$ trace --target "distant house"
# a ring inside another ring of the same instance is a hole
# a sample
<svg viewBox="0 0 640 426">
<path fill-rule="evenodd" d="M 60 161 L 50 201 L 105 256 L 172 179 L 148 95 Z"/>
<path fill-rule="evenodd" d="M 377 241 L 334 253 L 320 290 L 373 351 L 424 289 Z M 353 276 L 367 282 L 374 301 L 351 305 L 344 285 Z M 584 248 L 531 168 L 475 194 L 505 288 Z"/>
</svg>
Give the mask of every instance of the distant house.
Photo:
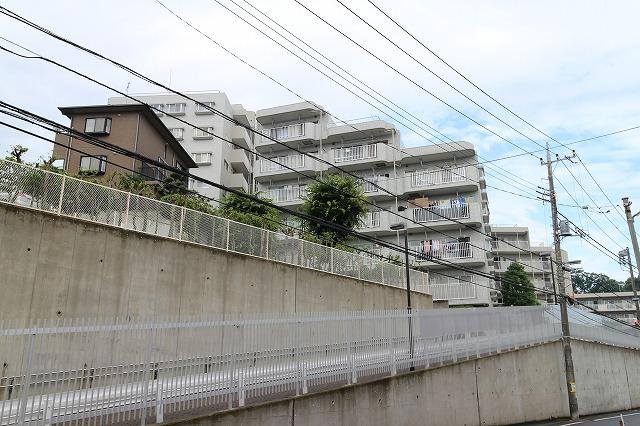
<svg viewBox="0 0 640 426">
<path fill-rule="evenodd" d="M 127 105 L 106 105 L 59 107 L 60 111 L 71 120 L 70 127 L 93 137 L 137 153 L 143 156 L 186 171 L 197 166 L 193 159 L 181 146 L 169 130 L 148 106 L 137 104 Z M 147 163 L 89 143 L 65 133 L 57 133 L 55 140 L 60 144 L 54 147 L 53 156 L 64 161 L 63 170 L 73 174 L 85 173 L 105 180 L 114 172 L 126 173 L 129 168 L 146 175 L 148 181 L 162 181 L 167 175 L 166 171 Z M 69 148 L 77 149 L 88 154 L 81 153 Z"/>
</svg>

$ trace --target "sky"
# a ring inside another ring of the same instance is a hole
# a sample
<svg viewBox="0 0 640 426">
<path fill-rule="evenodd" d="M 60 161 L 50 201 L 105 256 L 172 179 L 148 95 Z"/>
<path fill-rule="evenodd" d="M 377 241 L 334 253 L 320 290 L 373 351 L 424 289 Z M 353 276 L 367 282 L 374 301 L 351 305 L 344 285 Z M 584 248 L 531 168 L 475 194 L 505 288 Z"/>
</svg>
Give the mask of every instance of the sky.
<svg viewBox="0 0 640 426">
<path fill-rule="evenodd" d="M 161 0 L 163 4 L 209 37 L 204 37 L 171 14 L 156 0 L 32 1 L 0 0 L 1 5 L 59 34 L 125 64 L 147 76 L 180 91 L 219 90 L 251 110 L 301 101 L 297 95 L 322 105 L 339 120 L 378 116 L 395 124 L 406 147 L 430 144 L 436 140 L 388 109 L 396 107 L 367 98 L 372 91 L 351 89 L 370 102 L 363 101 L 246 24 L 221 5 L 237 12 L 283 44 L 291 46 L 237 6 L 241 6 L 268 22 L 252 5 L 414 116 L 451 138 L 475 143 L 481 161 L 534 151 L 549 142 L 555 155 L 570 155 L 573 148 L 586 167 L 577 160 L 555 164 L 559 210 L 614 254 L 631 244 L 619 200 L 625 195 L 638 202 L 631 209 L 640 211 L 639 130 L 563 147 L 520 120 L 469 84 L 382 15 L 366 0 L 343 2 L 418 60 L 414 62 L 334 0 L 301 2 L 410 79 L 413 83 L 384 65 L 291 0 Z M 566 143 L 640 125 L 640 33 L 637 29 L 640 2 L 620 0 L 614 3 L 598 1 L 447 1 L 373 0 L 379 6 L 439 56 L 504 105 L 555 140 Z M 65 124 L 68 120 L 58 112 L 57 106 L 102 104 L 115 93 L 44 62 L 19 58 L 0 50 L 0 99 Z M 485 165 L 492 223 L 529 226 L 533 241 L 551 243 L 549 204 L 527 198 L 536 196 L 535 187 L 547 187 L 546 170 L 538 159 L 543 153 L 537 152 Z M 154 93 L 161 89 L 0 14 L 0 46 L 26 53 L 5 40 L 10 40 L 125 92 Z M 628 277 L 618 264 L 576 236 L 564 238 L 561 246 L 589 272 L 602 272 L 622 281 Z M 49 156 L 51 145 L 0 126 L 0 156 L 16 143 L 29 147 L 28 161 Z M 284 85 L 289 91 L 222 50 L 212 39 Z M 429 72 L 426 67 L 509 125 L 512 129 L 472 103 Z M 305 59 L 321 67 L 297 48 L 289 47 Z M 323 68 L 334 79 L 347 83 Z"/>
</svg>

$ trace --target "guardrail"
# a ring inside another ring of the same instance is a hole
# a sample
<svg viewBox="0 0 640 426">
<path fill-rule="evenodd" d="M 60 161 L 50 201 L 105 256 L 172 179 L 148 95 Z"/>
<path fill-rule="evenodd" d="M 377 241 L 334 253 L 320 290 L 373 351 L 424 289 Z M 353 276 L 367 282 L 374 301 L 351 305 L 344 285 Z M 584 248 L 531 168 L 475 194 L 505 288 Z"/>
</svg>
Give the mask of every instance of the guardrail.
<svg viewBox="0 0 640 426">
<path fill-rule="evenodd" d="M 424 369 L 560 339 L 561 331 L 558 306 L 540 307 L 481 308 L 457 310 L 337 312 L 309 314 L 253 315 L 249 316 L 138 321 L 127 318 L 108 321 L 59 319 L 32 324 L 13 322 L 0 323 L 0 356 L 5 362 L 0 379 L 0 421 L 2 425 L 96 424 L 160 422 L 288 397 L 393 375 L 414 369 Z M 629 347 L 640 348 L 640 332 L 597 316 L 569 309 L 573 337 Z"/>
<path fill-rule="evenodd" d="M 11 204 L 133 231 L 198 244 L 349 277 L 370 281 L 398 288 L 405 288 L 405 272 L 404 267 L 370 257 L 344 251 L 204 213 L 52 172 L 0 159 L 0 202 Z M 411 269 L 411 286 L 418 291 L 428 293 L 428 274 Z"/>
</svg>

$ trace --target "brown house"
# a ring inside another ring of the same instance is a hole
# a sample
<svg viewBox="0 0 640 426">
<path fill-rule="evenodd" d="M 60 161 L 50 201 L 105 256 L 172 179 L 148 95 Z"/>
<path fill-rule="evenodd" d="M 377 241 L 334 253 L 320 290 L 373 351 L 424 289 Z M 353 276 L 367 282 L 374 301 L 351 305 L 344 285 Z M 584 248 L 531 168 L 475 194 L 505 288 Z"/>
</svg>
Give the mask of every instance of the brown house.
<svg viewBox="0 0 640 426">
<path fill-rule="evenodd" d="M 93 137 L 137 153 L 148 158 L 185 170 L 197 167 L 194 161 L 150 108 L 139 103 L 129 105 L 110 105 L 59 107 L 60 111 L 71 119 L 70 127 Z M 159 168 L 127 156 L 89 143 L 66 134 L 56 134 L 55 141 L 63 145 L 54 145 L 53 157 L 64 160 L 64 170 L 73 174 L 84 172 L 105 179 L 114 172 L 127 173 L 127 169 L 132 169 L 145 175 L 149 181 L 162 181 L 168 172 Z M 91 155 L 86 155 L 68 148 L 69 146 Z"/>
</svg>

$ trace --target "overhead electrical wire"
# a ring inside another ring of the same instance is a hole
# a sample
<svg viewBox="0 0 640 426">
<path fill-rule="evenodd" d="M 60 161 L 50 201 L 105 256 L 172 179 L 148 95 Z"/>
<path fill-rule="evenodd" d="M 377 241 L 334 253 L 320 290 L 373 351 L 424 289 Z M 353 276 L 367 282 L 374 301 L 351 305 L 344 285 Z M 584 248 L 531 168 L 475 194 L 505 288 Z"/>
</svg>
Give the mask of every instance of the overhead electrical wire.
<svg viewBox="0 0 640 426">
<path fill-rule="evenodd" d="M 128 156 L 178 174 L 189 178 L 210 184 L 242 197 L 248 198 L 259 203 L 272 207 L 285 212 L 289 209 L 273 204 L 246 193 L 229 188 L 190 174 L 181 169 L 172 167 L 166 164 L 127 150 L 116 145 L 110 144 L 97 138 L 82 133 L 71 128 L 67 128 L 68 131 L 85 142 L 104 147 L 108 149 L 115 150 Z M 93 155 L 79 149 L 36 134 L 4 122 L 0 121 L 0 125 L 2 125 L 32 136 L 92 157 L 97 158 Z M 446 266 L 449 266 L 467 273 L 491 279 L 496 278 L 489 274 L 465 268 L 458 265 L 440 262 Z M 434 271 L 436 274 L 456 279 L 463 282 L 467 282 L 473 285 L 483 287 L 491 290 L 495 290 L 495 288 L 461 278 L 458 276 L 452 276 L 440 271 Z M 396 251 L 405 252 L 404 248 L 381 240 L 377 240 L 381 243 Z M 38 125 L 37 121 L 26 120 L 18 114 L 1 110 L 4 114 Z M 143 176 L 150 177 L 138 171 L 118 165 L 108 160 L 103 160 L 106 162 L 128 171 L 139 174 Z M 367 235 L 359 235 L 354 230 L 349 230 L 350 234 L 362 237 L 362 239 L 370 239 Z M 516 287 L 528 287 L 521 284 L 502 279 L 503 282 L 507 282 Z M 327 225 L 338 229 L 342 228 L 340 226 L 329 222 Z M 548 294 L 555 294 L 551 292 L 543 289 L 536 289 L 540 292 Z M 311 220 L 327 222 L 319 218 L 311 216 Z M 621 322 L 618 320 L 599 313 L 599 314 L 616 321 Z M 45 123 L 56 123 L 44 118 Z M 294 215 L 303 216 L 298 212 L 292 212 Z M 58 125 L 62 128 L 67 126 Z M 31 114 L 36 117 L 40 117 L 34 114 Z M 625 322 L 620 323 L 627 325 Z"/>
<path fill-rule="evenodd" d="M 141 74 L 122 64 L 117 62 L 54 33 L 0 6 L 0 12 L 54 38 L 106 61 L 142 79 L 192 101 L 253 133 L 261 136 L 281 145 L 285 145 L 276 139 L 262 134 L 249 126 L 243 124 L 212 107 L 201 103 L 191 97 L 172 89 Z M 120 91 L 54 61 L 32 52 L 36 56 L 32 57 L 21 55 L 0 46 L 2 50 L 27 59 L 39 59 L 53 64 L 131 99 L 148 106 L 155 110 L 160 110 Z M 397 195 L 374 183 L 347 171 L 325 160 L 287 146 L 288 148 L 331 166 L 361 181 L 369 183 L 393 196 Z M 226 141 L 246 151 L 250 151 L 261 157 L 278 164 L 296 173 L 313 180 L 318 179 L 293 169 L 257 152 L 249 150 L 214 134 L 205 129 L 200 129 L 215 137 Z M 443 233 L 421 223 L 379 206 L 366 200 L 365 202 L 424 228 L 443 235 Z M 454 219 L 449 218 L 436 212 L 432 211 L 435 215 L 463 226 L 485 236 L 489 235 L 473 227 Z M 198 127 L 174 115 L 166 114 L 193 127 Z M 538 254 L 513 246 L 516 248 L 538 256 Z M 491 252 L 480 246 L 473 246 L 484 251 Z M 508 241 L 503 240 L 506 244 L 511 245 Z M 417 207 L 423 207 L 413 203 Z"/>
</svg>

